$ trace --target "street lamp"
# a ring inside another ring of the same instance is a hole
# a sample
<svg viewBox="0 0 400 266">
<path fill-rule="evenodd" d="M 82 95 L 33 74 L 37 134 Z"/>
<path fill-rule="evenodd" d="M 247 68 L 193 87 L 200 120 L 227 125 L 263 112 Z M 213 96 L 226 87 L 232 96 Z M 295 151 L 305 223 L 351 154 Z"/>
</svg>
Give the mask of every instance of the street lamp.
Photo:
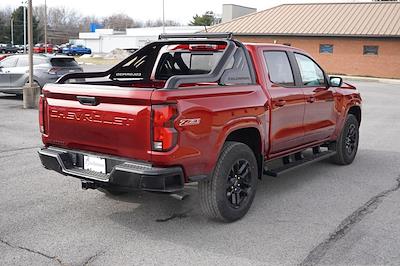
<svg viewBox="0 0 400 266">
<path fill-rule="evenodd" d="M 29 82 L 24 86 L 23 91 L 23 102 L 24 108 L 37 108 L 38 106 L 40 87 L 36 84 L 34 84 L 33 77 L 33 27 L 32 4 L 32 0 L 28 0 L 28 31 L 29 57 L 28 55 L 29 61 Z"/>
<path fill-rule="evenodd" d="M 44 35 L 45 41 L 44 39 L 45 45 L 45 54 L 47 54 L 47 1 L 45 0 L 44 13 L 44 20 L 45 24 L 44 27 L 45 37 Z"/>
<path fill-rule="evenodd" d="M 163 33 L 165 33 L 165 0 L 163 0 L 162 3 L 163 21 L 162 20 L 163 27 Z"/>
<path fill-rule="evenodd" d="M 27 33 L 26 35 L 26 7 L 27 1 L 22 1 L 23 11 L 23 26 L 24 30 L 23 28 L 24 36 L 24 50 L 23 48 L 24 54 L 26 54 L 26 46 L 27 42 L 26 37 Z"/>
</svg>

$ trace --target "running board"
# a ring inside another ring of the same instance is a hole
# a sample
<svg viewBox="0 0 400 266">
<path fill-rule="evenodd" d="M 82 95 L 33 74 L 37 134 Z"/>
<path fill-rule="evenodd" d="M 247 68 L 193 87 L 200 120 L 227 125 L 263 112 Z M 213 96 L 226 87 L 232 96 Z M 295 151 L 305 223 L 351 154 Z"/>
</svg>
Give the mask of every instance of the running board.
<svg viewBox="0 0 400 266">
<path fill-rule="evenodd" d="M 320 152 L 316 154 L 314 154 L 310 157 L 299 160 L 294 161 L 277 168 L 273 169 L 265 169 L 263 174 L 274 177 L 278 177 L 280 175 L 303 166 L 316 162 L 326 159 L 335 155 L 337 151 L 333 151 L 329 150 L 328 151 Z"/>
</svg>

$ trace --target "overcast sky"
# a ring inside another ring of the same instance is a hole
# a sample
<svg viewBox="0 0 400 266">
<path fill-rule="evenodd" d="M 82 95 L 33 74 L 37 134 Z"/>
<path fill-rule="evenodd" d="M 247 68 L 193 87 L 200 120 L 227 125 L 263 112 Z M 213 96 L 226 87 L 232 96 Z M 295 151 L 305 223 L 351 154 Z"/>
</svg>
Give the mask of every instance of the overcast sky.
<svg viewBox="0 0 400 266">
<path fill-rule="evenodd" d="M 114 13 L 124 13 L 137 20 L 145 21 L 150 19 L 154 20 L 162 18 L 162 0 L 110 0 L 112 1 L 104 0 L 47 0 L 47 6 L 63 6 L 63 3 L 68 3 L 68 8 L 74 8 L 84 15 L 94 15 L 100 17 L 110 15 Z M 237 4 L 257 8 L 258 11 L 281 4 L 288 3 L 315 2 L 349 2 L 349 0 L 278 0 L 201 0 L 191 1 L 165 0 L 165 11 L 166 19 L 177 21 L 183 24 L 187 24 L 191 20 L 193 15 L 198 14 L 202 14 L 206 11 L 211 10 L 218 14 L 222 14 L 222 4 Z M 14 7 L 19 6 L 22 0 L 0 0 L 0 8 L 9 6 Z M 33 5 L 37 5 L 44 4 L 44 0 L 33 0 Z"/>
</svg>

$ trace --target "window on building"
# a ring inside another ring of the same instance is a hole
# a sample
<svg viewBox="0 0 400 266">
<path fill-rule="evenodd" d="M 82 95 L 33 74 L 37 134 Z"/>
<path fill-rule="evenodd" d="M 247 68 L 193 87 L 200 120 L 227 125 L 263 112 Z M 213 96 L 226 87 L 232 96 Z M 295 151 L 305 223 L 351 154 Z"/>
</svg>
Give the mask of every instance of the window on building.
<svg viewBox="0 0 400 266">
<path fill-rule="evenodd" d="M 301 76 L 303 85 L 306 86 L 321 86 L 325 85 L 325 79 L 323 71 L 321 69 L 313 60 L 306 56 L 301 54 L 295 53 L 296 60 L 298 64 L 300 71 Z"/>
<path fill-rule="evenodd" d="M 294 81 L 292 69 L 286 52 L 280 51 L 264 51 L 264 56 L 269 74 L 271 82 L 285 86 L 294 86 Z"/>
<path fill-rule="evenodd" d="M 333 45 L 331 44 L 320 44 L 319 48 L 319 52 L 321 53 L 328 54 L 332 54 L 333 52 Z"/>
<path fill-rule="evenodd" d="M 378 55 L 378 48 L 380 47 L 376 46 L 365 45 L 363 48 L 363 54 L 366 55 Z"/>
</svg>

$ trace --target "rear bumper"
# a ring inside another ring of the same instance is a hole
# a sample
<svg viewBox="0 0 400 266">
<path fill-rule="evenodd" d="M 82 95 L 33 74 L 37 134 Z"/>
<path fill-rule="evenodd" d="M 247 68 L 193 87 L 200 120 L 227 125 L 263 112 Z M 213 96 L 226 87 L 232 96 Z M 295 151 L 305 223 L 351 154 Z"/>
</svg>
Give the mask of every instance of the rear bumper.
<svg viewBox="0 0 400 266">
<path fill-rule="evenodd" d="M 87 182 L 91 182 L 94 187 L 110 188 L 125 191 L 131 191 L 140 190 L 162 192 L 173 192 L 182 191 L 184 184 L 184 179 L 183 172 L 181 167 L 171 167 L 165 168 L 155 167 L 150 164 L 102 154 L 97 154 L 80 151 L 63 149 L 54 147 L 42 148 L 38 153 L 42 163 L 46 169 L 53 170 L 64 175 L 75 177 Z M 106 173 L 99 173 L 83 169 L 83 155 L 90 155 L 106 159 Z"/>
</svg>

